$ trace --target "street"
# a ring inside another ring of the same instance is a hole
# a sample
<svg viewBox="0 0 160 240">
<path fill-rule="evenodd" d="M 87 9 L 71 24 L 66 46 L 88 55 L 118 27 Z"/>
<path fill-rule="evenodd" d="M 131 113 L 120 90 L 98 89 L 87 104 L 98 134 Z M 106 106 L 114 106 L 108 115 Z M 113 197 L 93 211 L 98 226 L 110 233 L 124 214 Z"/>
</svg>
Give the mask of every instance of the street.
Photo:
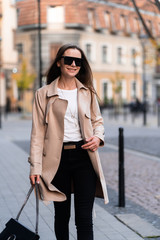
<svg viewBox="0 0 160 240">
<path fill-rule="evenodd" d="M 63 164 L 60 150 L 67 149 L 64 153 L 64 163 L 70 174 L 70 166 L 74 170 L 74 164 L 82 164 L 81 160 L 87 163 L 77 152 L 79 148 L 79 142 L 82 138 L 90 138 L 91 142 L 87 145 L 90 158 L 97 177 L 96 187 L 88 173 L 84 184 L 76 171 L 72 171 L 75 177 L 72 182 L 71 207 L 70 212 L 69 233 L 65 234 L 59 227 L 53 219 L 58 216 L 64 217 L 62 211 L 55 211 L 53 202 L 40 201 L 39 224 L 39 234 L 41 240 L 56 240 L 55 232 L 65 235 L 69 235 L 69 240 L 76 240 L 79 234 L 85 235 L 91 225 L 82 206 L 78 192 L 85 189 L 84 204 L 91 216 L 90 202 L 92 189 L 96 188 L 96 195 L 104 198 L 96 197 L 93 206 L 93 224 L 94 240 L 160 240 L 160 0 L 131 1 L 107 0 L 100 1 L 96 0 L 81 1 L 71 0 L 48 1 L 44 0 L 0 0 L 0 154 L 0 236 L 10 217 L 15 219 L 21 205 L 24 201 L 29 189 L 34 182 L 34 174 L 40 174 L 39 196 L 42 201 L 52 195 L 52 186 L 56 197 L 51 200 L 58 201 L 66 194 L 57 191 L 56 186 L 61 190 L 59 176 L 65 182 L 66 169 Z M 27 228 L 35 229 L 35 194 L 32 193 L 20 219 Z M 34 108 L 33 123 L 35 127 L 32 134 L 33 148 L 30 155 L 30 142 L 32 123 L 32 112 Z M 83 170 L 84 177 L 89 170 L 78 166 L 77 171 Z M 71 157 L 70 152 L 76 154 L 72 164 L 67 154 Z M 105 131 L 103 132 L 101 113 L 103 118 Z M 98 147 L 99 143 L 103 143 L 104 135 L 104 147 Z M 85 214 L 85 221 L 79 216 Z M 61 174 L 61 164 L 65 174 Z M 99 148 L 95 153 L 89 152 Z M 58 168 L 60 173 L 55 176 Z M 71 164 L 67 165 L 65 158 Z M 13 238 L 18 233 L 12 233 Z M 89 200 L 86 204 L 86 195 Z M 88 140 L 83 139 L 82 144 Z M 108 190 L 107 196 L 106 185 Z"/>
<path fill-rule="evenodd" d="M 142 126 L 142 116 L 138 116 L 133 125 L 130 117 L 126 123 L 121 115 L 118 120 L 108 118 L 108 112 L 104 110 L 103 115 L 105 126 L 105 147 L 100 150 L 101 157 L 105 174 L 107 185 L 111 188 L 110 193 L 110 202 L 106 208 L 114 214 L 121 212 L 135 212 L 139 215 L 145 217 L 149 221 L 159 228 L 160 226 L 160 179 L 159 175 L 160 169 L 160 128 L 156 127 L 156 119 L 149 116 L 148 119 L 148 126 L 146 127 Z M 119 127 L 123 127 L 125 154 L 124 158 L 125 160 L 125 180 L 126 206 L 125 210 L 115 207 L 118 203 L 118 143 Z"/>
<path fill-rule="evenodd" d="M 105 206 L 102 199 L 96 199 L 96 203 L 113 215 L 121 213 L 133 213 L 146 220 L 158 229 L 160 225 L 160 177 L 159 179 L 160 166 L 159 149 L 158 144 L 160 141 L 160 128 L 154 127 L 144 127 L 131 124 L 127 124 L 110 119 L 108 117 L 106 111 L 103 114 L 105 129 L 105 146 L 99 149 L 101 159 L 108 188 L 110 202 Z M 31 127 L 31 118 L 25 120 L 19 119 L 17 122 L 17 116 L 13 114 L 5 122 L 3 119 L 3 129 L 1 132 L 1 139 L 6 138 L 19 147 L 29 154 L 29 142 Z M 124 127 L 125 163 L 125 186 L 126 204 L 125 208 L 118 208 L 118 149 L 117 145 L 118 141 L 118 132 L 119 126 Z M 10 156 L 13 153 L 9 152 Z"/>
</svg>

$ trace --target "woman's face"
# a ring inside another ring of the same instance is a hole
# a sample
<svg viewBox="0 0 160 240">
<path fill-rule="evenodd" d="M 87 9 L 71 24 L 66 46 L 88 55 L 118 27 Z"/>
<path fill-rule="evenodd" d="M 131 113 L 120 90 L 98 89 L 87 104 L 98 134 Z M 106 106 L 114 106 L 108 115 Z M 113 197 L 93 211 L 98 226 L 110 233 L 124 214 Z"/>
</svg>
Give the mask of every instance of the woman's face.
<svg viewBox="0 0 160 240">
<path fill-rule="evenodd" d="M 65 76 L 63 77 L 71 78 L 75 77 L 78 73 L 80 69 L 79 63 L 81 62 L 81 53 L 78 49 L 74 49 L 70 48 L 71 49 L 67 49 L 64 53 L 60 61 L 57 62 L 57 66 L 61 68 L 61 75 Z M 69 57 L 73 57 L 73 59 L 71 58 Z M 67 58 L 68 57 L 70 58 Z"/>
</svg>

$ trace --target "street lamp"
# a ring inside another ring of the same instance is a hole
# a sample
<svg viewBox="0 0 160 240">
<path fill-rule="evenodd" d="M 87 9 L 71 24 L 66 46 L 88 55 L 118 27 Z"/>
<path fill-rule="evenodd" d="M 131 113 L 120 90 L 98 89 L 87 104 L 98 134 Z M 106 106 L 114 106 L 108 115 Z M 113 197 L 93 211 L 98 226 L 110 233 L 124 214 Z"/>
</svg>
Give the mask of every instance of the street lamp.
<svg viewBox="0 0 160 240">
<path fill-rule="evenodd" d="M 41 5 L 40 7 L 41 0 L 37 0 L 38 2 L 38 51 L 39 55 L 38 53 L 39 57 L 39 75 L 38 73 L 39 79 L 39 86 L 42 87 L 42 64 L 41 49 Z"/>
<path fill-rule="evenodd" d="M 145 64 L 146 60 L 146 55 L 145 40 L 145 39 L 149 38 L 146 36 L 140 36 L 140 37 L 142 48 L 143 64 L 142 64 L 143 80 L 143 125 L 146 126 L 147 124 L 147 104 L 146 99 L 147 101 L 146 88 L 146 62 Z"/>
<path fill-rule="evenodd" d="M 137 74 L 137 66 L 136 61 L 137 53 L 135 49 L 133 49 L 133 60 L 134 74 L 134 80 L 133 91 L 133 95 L 135 99 L 136 97 L 136 88 Z"/>
</svg>

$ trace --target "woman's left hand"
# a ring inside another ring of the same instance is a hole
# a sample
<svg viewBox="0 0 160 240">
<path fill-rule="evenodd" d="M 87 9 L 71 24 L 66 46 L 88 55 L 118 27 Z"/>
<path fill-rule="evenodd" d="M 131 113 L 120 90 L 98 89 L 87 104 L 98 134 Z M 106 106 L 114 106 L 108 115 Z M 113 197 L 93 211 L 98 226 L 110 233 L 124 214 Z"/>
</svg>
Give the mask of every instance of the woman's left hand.
<svg viewBox="0 0 160 240">
<path fill-rule="evenodd" d="M 85 145 L 80 146 L 84 149 L 93 151 L 93 152 L 97 150 L 100 144 L 100 140 L 101 141 L 98 137 L 94 136 L 91 137 L 87 139 L 86 140 L 87 143 L 83 144 Z"/>
</svg>

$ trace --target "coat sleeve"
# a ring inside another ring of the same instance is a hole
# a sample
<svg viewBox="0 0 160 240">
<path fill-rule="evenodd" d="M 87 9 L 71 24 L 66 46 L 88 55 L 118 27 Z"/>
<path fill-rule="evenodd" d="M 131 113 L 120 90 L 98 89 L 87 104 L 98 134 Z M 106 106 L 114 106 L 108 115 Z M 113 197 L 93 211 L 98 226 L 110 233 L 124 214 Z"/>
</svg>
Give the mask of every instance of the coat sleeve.
<svg viewBox="0 0 160 240">
<path fill-rule="evenodd" d="M 33 105 L 32 116 L 32 128 L 31 132 L 30 149 L 30 156 L 28 160 L 30 164 L 30 175 L 41 175 L 42 169 L 42 160 L 43 148 L 45 131 L 44 118 L 44 111 L 42 107 L 42 102 L 43 102 L 40 96 L 39 91 L 36 91 Z"/>
<path fill-rule="evenodd" d="M 102 118 L 99 106 L 97 99 L 96 94 L 91 95 L 93 96 L 92 100 L 91 109 L 91 119 L 93 128 L 93 132 L 94 136 L 96 136 L 101 140 L 100 145 L 101 146 L 105 145 L 104 144 L 104 131 L 103 118 Z"/>
</svg>

